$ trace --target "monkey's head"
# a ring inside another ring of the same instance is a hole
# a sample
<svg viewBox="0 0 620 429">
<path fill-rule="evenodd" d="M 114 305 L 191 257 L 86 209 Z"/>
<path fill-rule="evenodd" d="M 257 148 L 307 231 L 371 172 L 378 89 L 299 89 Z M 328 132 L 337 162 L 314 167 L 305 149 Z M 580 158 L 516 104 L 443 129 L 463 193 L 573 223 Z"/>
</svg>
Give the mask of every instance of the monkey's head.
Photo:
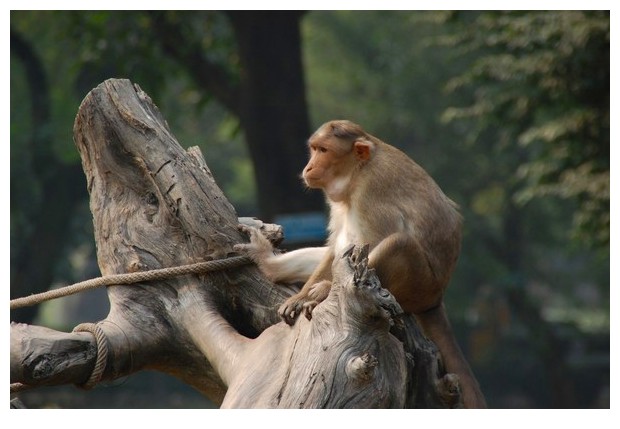
<svg viewBox="0 0 620 429">
<path fill-rule="evenodd" d="M 309 188 L 322 189 L 331 201 L 337 202 L 341 201 L 350 193 L 349 186 L 354 175 L 358 168 L 371 160 L 376 146 L 369 138 L 368 134 L 357 124 L 344 120 L 335 120 L 323 124 L 308 140 L 310 158 L 302 174 L 305 183 Z"/>
</svg>

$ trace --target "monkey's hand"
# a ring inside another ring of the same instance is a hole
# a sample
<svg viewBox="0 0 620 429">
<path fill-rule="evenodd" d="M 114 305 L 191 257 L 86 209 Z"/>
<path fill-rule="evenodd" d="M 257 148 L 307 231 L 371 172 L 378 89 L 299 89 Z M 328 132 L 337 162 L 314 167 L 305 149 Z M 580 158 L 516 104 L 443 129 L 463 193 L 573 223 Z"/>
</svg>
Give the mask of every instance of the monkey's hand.
<svg viewBox="0 0 620 429">
<path fill-rule="evenodd" d="M 301 312 L 305 304 L 310 301 L 307 294 L 302 291 L 294 295 L 288 299 L 279 307 L 278 312 L 279 315 L 287 324 L 292 326 L 297 318 Z"/>
<path fill-rule="evenodd" d="M 298 316 L 303 312 L 304 316 L 311 321 L 313 309 L 321 302 L 326 299 L 331 288 L 331 281 L 327 280 L 323 280 L 310 286 L 307 292 L 302 291 L 299 293 L 293 296 L 283 303 L 279 309 L 278 312 L 281 317 L 287 324 L 292 325 Z"/>
<path fill-rule="evenodd" d="M 250 243 L 240 244 L 233 245 L 233 250 L 242 254 L 249 256 L 252 260 L 256 264 L 266 277 L 273 281 L 274 277 L 269 265 L 267 261 L 274 256 L 274 249 L 270 241 L 256 228 L 243 225 L 238 225 L 239 230 L 247 234 L 250 239 Z"/>
</svg>

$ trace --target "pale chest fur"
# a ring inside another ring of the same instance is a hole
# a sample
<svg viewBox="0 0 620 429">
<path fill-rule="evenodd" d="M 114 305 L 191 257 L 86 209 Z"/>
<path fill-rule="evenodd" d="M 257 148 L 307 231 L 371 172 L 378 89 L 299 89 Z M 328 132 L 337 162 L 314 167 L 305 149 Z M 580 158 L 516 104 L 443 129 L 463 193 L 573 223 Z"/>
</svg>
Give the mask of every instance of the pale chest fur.
<svg viewBox="0 0 620 429">
<path fill-rule="evenodd" d="M 331 201 L 330 204 L 330 217 L 329 230 L 330 234 L 328 244 L 334 248 L 335 254 L 339 255 L 343 253 L 349 243 L 355 243 L 355 228 L 352 227 L 357 224 L 355 217 L 350 218 L 349 211 L 344 204 Z"/>
<path fill-rule="evenodd" d="M 364 224 L 363 218 L 356 212 L 347 208 L 344 204 L 331 202 L 330 234 L 329 243 L 334 249 L 336 255 L 342 254 L 351 244 L 360 245 L 369 244 L 371 249 L 378 244 L 379 241 L 391 233 L 402 231 L 406 229 L 405 223 L 399 215 L 398 220 L 394 219 L 383 219 L 382 226 L 387 230 L 383 231 L 377 231 L 376 229 Z"/>
</svg>

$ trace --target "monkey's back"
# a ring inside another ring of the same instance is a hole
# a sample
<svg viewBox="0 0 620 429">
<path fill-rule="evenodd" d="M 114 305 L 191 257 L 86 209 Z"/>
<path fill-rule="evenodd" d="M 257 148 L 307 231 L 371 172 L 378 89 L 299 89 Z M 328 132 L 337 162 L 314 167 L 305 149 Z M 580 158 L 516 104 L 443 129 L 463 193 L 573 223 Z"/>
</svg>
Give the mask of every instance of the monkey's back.
<svg viewBox="0 0 620 429">
<path fill-rule="evenodd" d="M 460 251 L 462 218 L 455 203 L 447 197 L 437 184 L 423 168 L 400 150 L 377 139 L 375 156 L 359 171 L 364 178 L 363 191 L 353 196 L 352 204 L 356 205 L 360 218 L 360 227 L 364 229 L 364 235 L 370 238 L 375 243 L 395 232 L 404 232 L 416 239 L 424 249 L 428 261 L 440 282 L 445 286 L 453 272 Z"/>
</svg>

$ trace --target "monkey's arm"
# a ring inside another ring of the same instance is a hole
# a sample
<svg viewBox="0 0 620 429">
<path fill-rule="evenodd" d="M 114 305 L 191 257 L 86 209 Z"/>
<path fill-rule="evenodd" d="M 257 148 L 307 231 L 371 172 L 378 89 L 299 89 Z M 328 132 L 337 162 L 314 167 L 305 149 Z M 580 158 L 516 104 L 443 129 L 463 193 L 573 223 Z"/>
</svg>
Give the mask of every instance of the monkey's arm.
<svg viewBox="0 0 620 429">
<path fill-rule="evenodd" d="M 309 248 L 304 248 L 278 255 L 274 255 L 273 253 L 262 262 L 261 268 L 267 277 L 274 282 L 290 283 L 297 282 L 307 282 L 325 255 L 328 249 L 327 247 L 311 247 Z"/>
<path fill-rule="evenodd" d="M 271 281 L 277 283 L 284 283 L 307 282 L 327 253 L 327 247 L 314 247 L 304 248 L 281 254 L 275 254 L 274 249 L 271 243 L 258 229 L 241 225 L 239 228 L 248 234 L 250 238 L 250 243 L 235 245 L 234 249 L 239 252 L 247 254 L 259 267 L 265 276 Z"/>
</svg>

